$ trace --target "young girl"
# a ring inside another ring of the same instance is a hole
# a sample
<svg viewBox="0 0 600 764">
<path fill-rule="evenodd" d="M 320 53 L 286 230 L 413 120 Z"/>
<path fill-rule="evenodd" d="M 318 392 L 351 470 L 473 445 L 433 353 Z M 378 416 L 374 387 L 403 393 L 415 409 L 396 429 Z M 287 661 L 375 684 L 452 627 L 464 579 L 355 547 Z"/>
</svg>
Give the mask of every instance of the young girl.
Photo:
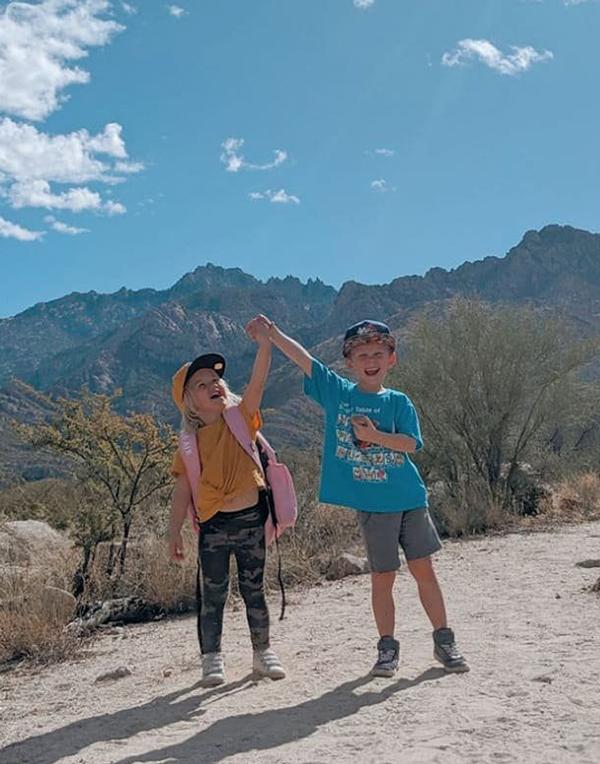
<svg viewBox="0 0 600 764">
<path fill-rule="evenodd" d="M 269 642 L 269 615 L 263 586 L 266 555 L 265 522 L 268 513 L 264 477 L 228 428 L 223 413 L 230 405 L 238 405 L 254 441 L 261 422 L 259 408 L 271 360 L 271 346 L 267 335 L 255 321 L 247 326 L 248 335 L 259 344 L 250 380 L 242 398 L 233 395 L 224 380 L 225 358 L 215 353 L 202 355 L 181 367 L 173 378 L 172 396 L 182 415 L 182 430 L 195 433 L 202 470 L 197 493 L 196 515 L 199 525 L 198 635 L 202 657 L 203 682 L 210 686 L 225 683 L 221 641 L 224 608 L 228 593 L 230 556 L 236 557 L 240 593 L 245 603 L 253 650 L 253 668 L 256 673 L 275 679 L 284 678 L 285 672 Z M 193 494 L 179 449 L 174 458 L 172 470 L 177 479 L 173 496 L 169 532 L 169 550 L 172 560 L 183 559 L 181 529 Z"/>
</svg>

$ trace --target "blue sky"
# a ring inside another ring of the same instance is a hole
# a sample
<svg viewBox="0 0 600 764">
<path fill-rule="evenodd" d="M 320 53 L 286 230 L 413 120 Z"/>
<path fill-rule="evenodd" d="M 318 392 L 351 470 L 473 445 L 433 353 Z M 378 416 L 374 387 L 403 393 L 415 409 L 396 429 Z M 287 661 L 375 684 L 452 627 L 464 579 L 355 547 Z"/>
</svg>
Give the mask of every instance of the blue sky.
<svg viewBox="0 0 600 764">
<path fill-rule="evenodd" d="M 154 0 L 47 0 L 39 3 L 9 3 L 0 10 L 0 254 L 4 262 L 0 284 L 0 316 L 10 316 L 35 303 L 78 291 L 169 286 L 186 272 L 206 262 L 239 267 L 261 278 L 291 273 L 304 279 L 317 276 L 336 286 L 349 279 L 373 283 L 506 252 L 529 229 L 556 222 L 600 230 L 600 107 L 599 1 L 550 0 L 182 0 L 175 5 Z"/>
</svg>

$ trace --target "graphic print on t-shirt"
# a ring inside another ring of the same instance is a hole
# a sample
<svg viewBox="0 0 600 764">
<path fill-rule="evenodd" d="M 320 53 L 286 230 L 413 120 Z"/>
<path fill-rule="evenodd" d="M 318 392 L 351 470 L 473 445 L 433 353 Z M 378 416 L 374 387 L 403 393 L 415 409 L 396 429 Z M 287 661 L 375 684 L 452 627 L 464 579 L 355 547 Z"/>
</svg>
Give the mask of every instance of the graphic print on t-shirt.
<svg viewBox="0 0 600 764">
<path fill-rule="evenodd" d="M 381 411 L 379 407 L 353 407 L 342 400 L 339 405 L 336 423 L 336 446 L 335 455 L 338 459 L 351 464 L 353 481 L 384 483 L 388 481 L 388 470 L 400 467 L 404 464 L 404 454 L 373 444 L 362 444 L 357 441 L 351 421 L 353 415 L 367 415 L 377 429 L 379 423 L 377 417 Z"/>
</svg>

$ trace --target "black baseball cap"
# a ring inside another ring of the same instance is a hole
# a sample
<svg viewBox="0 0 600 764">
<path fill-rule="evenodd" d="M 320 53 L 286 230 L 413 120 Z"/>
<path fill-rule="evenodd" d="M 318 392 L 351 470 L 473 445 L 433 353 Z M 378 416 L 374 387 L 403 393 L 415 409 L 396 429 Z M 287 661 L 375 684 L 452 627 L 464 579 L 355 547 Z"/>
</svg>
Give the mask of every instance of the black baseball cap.
<svg viewBox="0 0 600 764">
<path fill-rule="evenodd" d="M 214 353 L 208 353 L 199 356 L 190 363 L 185 376 L 183 386 L 187 383 L 194 373 L 200 369 L 210 369 L 217 373 L 219 377 L 223 377 L 225 371 L 226 363 L 225 359 L 222 355 Z"/>
<path fill-rule="evenodd" d="M 396 346 L 396 342 L 387 325 L 383 322 L 368 320 L 364 320 L 354 324 L 347 329 L 344 336 L 343 349 L 344 356 L 348 355 L 352 348 L 359 344 L 371 341 L 377 341 L 385 343 L 393 352 Z"/>
</svg>

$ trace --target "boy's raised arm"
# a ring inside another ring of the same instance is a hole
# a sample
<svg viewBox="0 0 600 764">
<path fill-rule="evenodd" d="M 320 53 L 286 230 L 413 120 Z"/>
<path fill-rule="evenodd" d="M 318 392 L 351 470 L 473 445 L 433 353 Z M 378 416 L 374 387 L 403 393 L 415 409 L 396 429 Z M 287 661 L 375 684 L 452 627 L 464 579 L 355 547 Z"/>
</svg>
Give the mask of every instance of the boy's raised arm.
<svg viewBox="0 0 600 764">
<path fill-rule="evenodd" d="M 284 333 L 269 319 L 265 315 L 260 315 L 252 320 L 258 322 L 263 326 L 267 328 L 271 343 L 276 347 L 303 371 L 308 377 L 312 377 L 312 366 L 313 358 L 307 350 L 299 343 Z"/>
</svg>

